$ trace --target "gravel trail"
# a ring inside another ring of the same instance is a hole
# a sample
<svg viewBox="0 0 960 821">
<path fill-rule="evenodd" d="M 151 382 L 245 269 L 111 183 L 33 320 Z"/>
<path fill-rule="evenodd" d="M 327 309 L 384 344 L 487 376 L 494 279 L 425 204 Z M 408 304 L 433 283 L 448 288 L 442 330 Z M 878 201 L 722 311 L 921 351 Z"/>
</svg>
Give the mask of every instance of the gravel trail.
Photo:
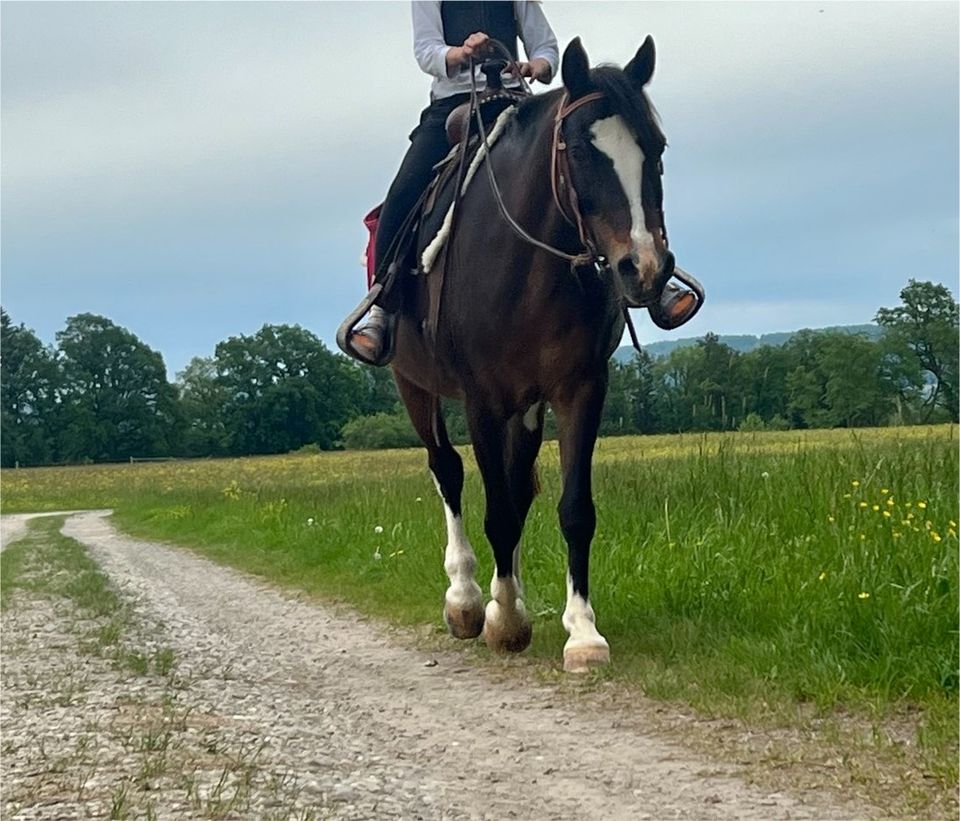
<svg viewBox="0 0 960 821">
<path fill-rule="evenodd" d="M 350 619 L 181 550 L 124 537 L 102 511 L 70 515 L 62 532 L 84 544 L 122 592 L 133 599 L 138 618 L 153 625 L 176 654 L 180 704 L 257 747 L 257 765 L 273 773 L 290 773 L 298 787 L 285 806 L 296 817 L 373 818 L 446 819 L 788 819 L 865 818 L 876 813 L 833 806 L 826 799 L 770 794 L 739 779 L 734 767 L 698 758 L 678 744 L 627 725 L 622 715 L 596 711 L 557 697 L 552 688 L 495 680 L 490 672 L 467 666 L 457 652 L 416 652 L 399 645 L 359 617 Z M 267 817 L 268 797 L 251 796 L 245 812 L 228 817 Z M 171 803 L 157 817 L 194 817 L 191 812 Z M 165 807 L 162 792 L 154 806 Z"/>
</svg>

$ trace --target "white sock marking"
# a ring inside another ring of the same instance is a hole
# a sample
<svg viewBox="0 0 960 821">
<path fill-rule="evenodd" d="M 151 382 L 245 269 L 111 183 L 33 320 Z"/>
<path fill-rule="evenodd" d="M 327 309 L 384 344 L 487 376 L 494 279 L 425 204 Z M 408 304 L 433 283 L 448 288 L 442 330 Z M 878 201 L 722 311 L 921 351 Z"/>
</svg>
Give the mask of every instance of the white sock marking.
<svg viewBox="0 0 960 821">
<path fill-rule="evenodd" d="M 643 166 L 645 155 L 621 116 L 615 115 L 595 121 L 590 128 L 596 148 L 608 156 L 612 162 L 630 206 L 632 223 L 631 235 L 634 251 L 638 252 L 642 249 L 654 250 L 654 237 L 647 229 L 642 204 Z"/>
<path fill-rule="evenodd" d="M 567 574 L 567 604 L 562 618 L 562 622 L 570 637 L 565 645 L 565 650 L 579 646 L 607 646 L 606 640 L 596 629 L 594 612 L 588 600 L 584 599 L 580 594 L 574 592 L 571 576 Z"/>
<path fill-rule="evenodd" d="M 447 532 L 447 542 L 444 559 L 444 568 L 451 583 L 445 597 L 447 602 L 453 606 L 468 609 L 470 605 L 482 603 L 482 593 L 474 577 L 476 566 L 476 557 L 463 525 L 462 516 L 454 514 L 442 494 L 439 483 L 434 476 L 434 481 L 443 501 Z"/>
</svg>

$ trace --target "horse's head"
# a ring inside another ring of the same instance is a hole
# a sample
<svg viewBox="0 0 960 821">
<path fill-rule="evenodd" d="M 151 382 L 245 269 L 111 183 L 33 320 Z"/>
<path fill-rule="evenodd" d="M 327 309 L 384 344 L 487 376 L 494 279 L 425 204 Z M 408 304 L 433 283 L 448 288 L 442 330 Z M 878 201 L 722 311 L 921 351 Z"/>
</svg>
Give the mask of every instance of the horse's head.
<svg viewBox="0 0 960 821">
<path fill-rule="evenodd" d="M 632 306 L 644 305 L 656 299 L 673 270 L 673 255 L 668 251 L 662 208 L 662 155 L 667 143 L 644 90 L 654 71 L 655 51 L 652 37 L 647 37 L 633 58 L 623 70 L 605 65 L 591 70 L 587 55 L 577 37 L 565 50 L 562 63 L 562 76 L 567 95 L 567 111 L 562 122 L 562 139 L 566 146 L 568 170 L 585 231 L 617 274 L 625 301 Z"/>
</svg>

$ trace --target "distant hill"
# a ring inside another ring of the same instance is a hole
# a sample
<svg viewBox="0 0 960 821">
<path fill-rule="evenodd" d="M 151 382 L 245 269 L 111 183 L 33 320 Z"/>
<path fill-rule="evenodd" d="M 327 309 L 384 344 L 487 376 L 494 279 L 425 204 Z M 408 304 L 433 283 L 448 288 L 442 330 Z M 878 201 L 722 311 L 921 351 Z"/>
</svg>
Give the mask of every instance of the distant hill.
<svg viewBox="0 0 960 821">
<path fill-rule="evenodd" d="M 790 340 L 798 331 L 786 331 L 759 335 L 719 335 L 719 341 L 743 354 L 762 346 L 781 346 Z M 655 359 L 669 356 L 675 349 L 692 346 L 698 343 L 703 337 L 690 337 L 671 340 L 666 340 L 643 344 L 641 347 Z M 870 323 L 857 325 L 835 326 L 811 330 L 822 331 L 835 331 L 852 334 L 864 334 L 873 341 L 883 334 L 883 329 L 877 325 Z M 614 354 L 614 358 L 621 362 L 629 361 L 635 352 L 631 346 L 621 346 Z"/>
</svg>

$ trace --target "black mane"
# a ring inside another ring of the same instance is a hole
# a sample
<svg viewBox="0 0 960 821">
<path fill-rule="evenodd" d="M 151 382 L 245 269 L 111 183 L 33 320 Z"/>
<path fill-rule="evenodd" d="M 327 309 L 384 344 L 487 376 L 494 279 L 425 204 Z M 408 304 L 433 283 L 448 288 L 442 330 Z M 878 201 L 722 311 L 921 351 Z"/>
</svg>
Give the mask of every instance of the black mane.
<svg viewBox="0 0 960 821">
<path fill-rule="evenodd" d="M 639 91 L 620 68 L 612 65 L 602 65 L 590 70 L 591 90 L 602 92 L 608 98 L 611 112 L 622 116 L 644 145 L 661 154 L 667 143 L 659 124 L 659 116 L 643 90 Z M 517 123 L 522 129 L 537 121 L 542 116 L 547 116 L 545 109 L 553 112 L 563 89 L 558 89 L 545 94 L 534 95 L 523 100 L 518 108 Z"/>
<path fill-rule="evenodd" d="M 623 117 L 639 138 L 643 145 L 655 148 L 659 154 L 666 147 L 666 139 L 658 123 L 658 115 L 644 92 L 636 87 L 619 67 L 603 65 L 590 70 L 591 84 L 608 98 L 613 111 Z"/>
</svg>

